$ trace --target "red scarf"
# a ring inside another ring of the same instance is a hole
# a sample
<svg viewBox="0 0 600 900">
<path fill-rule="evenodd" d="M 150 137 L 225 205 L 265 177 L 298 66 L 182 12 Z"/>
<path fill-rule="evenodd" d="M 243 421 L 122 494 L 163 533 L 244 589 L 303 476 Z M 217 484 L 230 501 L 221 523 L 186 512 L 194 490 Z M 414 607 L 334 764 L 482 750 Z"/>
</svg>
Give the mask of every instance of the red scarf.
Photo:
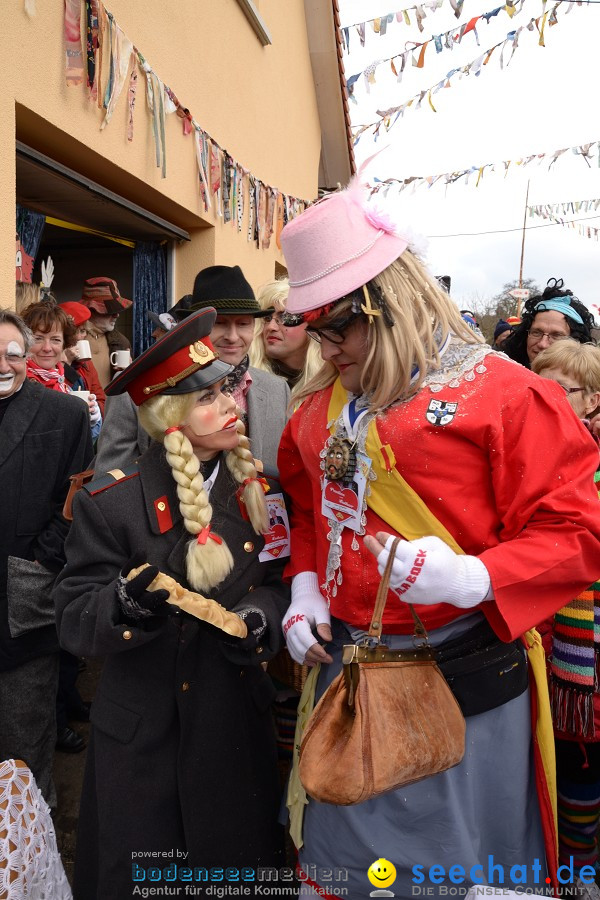
<svg viewBox="0 0 600 900">
<path fill-rule="evenodd" d="M 65 393 L 71 393 L 70 389 L 65 381 L 63 364 L 59 363 L 56 369 L 46 369 L 39 367 L 29 358 L 27 361 L 27 375 L 28 379 L 35 381 L 50 389 Z"/>
</svg>

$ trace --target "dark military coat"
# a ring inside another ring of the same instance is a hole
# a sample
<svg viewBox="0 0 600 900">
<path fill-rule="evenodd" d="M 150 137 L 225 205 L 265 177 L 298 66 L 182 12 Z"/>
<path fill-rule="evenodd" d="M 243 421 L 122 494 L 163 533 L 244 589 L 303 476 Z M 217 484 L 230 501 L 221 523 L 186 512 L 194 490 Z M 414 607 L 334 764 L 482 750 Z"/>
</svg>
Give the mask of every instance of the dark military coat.
<svg viewBox="0 0 600 900">
<path fill-rule="evenodd" d="M 267 615 L 268 630 L 257 650 L 239 650 L 223 642 L 222 632 L 182 612 L 142 628 L 123 623 L 115 593 L 116 579 L 125 561 L 142 549 L 149 562 L 187 587 L 184 558 L 189 538 L 180 515 L 175 484 L 161 445 L 153 444 L 138 462 L 138 472 L 96 493 L 94 483 L 75 497 L 73 526 L 67 543 L 67 564 L 54 589 L 60 644 L 77 655 L 106 657 L 91 715 L 92 728 L 80 815 L 75 881 L 75 898 L 125 898 L 132 895 L 132 864 L 168 866 L 172 856 L 152 857 L 151 852 L 167 853 L 198 867 L 279 865 L 278 786 L 275 745 L 270 705 L 274 688 L 260 664 L 275 654 L 281 645 L 281 618 L 288 601 L 288 590 L 281 581 L 281 564 L 258 561 L 264 541 L 242 517 L 235 494 L 237 487 L 223 460 L 209 498 L 213 509 L 212 528 L 226 540 L 235 560 L 234 570 L 211 596 L 229 609 L 257 606 Z"/>
</svg>

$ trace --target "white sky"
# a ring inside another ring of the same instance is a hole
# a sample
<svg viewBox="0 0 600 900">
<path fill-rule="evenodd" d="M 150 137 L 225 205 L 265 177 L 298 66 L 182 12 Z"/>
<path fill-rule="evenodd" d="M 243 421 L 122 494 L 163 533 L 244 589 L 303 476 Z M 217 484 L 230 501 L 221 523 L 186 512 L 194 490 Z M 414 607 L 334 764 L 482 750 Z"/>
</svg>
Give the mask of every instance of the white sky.
<svg viewBox="0 0 600 900">
<path fill-rule="evenodd" d="M 504 50 L 504 70 L 500 69 L 498 48 L 478 77 L 453 76 L 450 88 L 434 95 L 435 114 L 424 99 L 421 109 L 408 109 L 387 134 L 382 126 L 377 142 L 366 132 L 354 149 L 358 165 L 375 151 L 385 148 L 368 167 L 368 178 L 427 176 L 531 155 L 600 140 L 599 100 L 600 62 L 596 38 L 600 32 L 600 3 L 576 6 L 567 15 L 565 1 L 557 9 L 558 24 L 544 31 L 545 47 L 538 47 L 538 30 L 522 32 L 512 61 L 506 66 L 511 48 Z M 519 169 L 511 165 L 507 176 L 486 172 L 478 188 L 472 175 L 469 184 L 422 186 L 388 194 L 399 218 L 429 238 L 428 262 L 435 275 L 452 275 L 452 295 L 459 306 L 470 306 L 499 292 L 504 282 L 518 278 L 526 187 L 530 178 L 529 205 L 600 198 L 600 169 L 596 147 L 591 169 L 582 158 L 565 153 L 548 172 L 548 160 Z M 375 110 L 397 106 L 439 81 L 451 70 L 470 62 L 543 11 L 542 0 L 525 0 L 521 12 L 511 19 L 503 10 L 488 24 L 483 20 L 478 23 L 479 48 L 471 32 L 452 50 L 436 54 L 433 42 L 427 48 L 424 68 L 418 69 L 408 62 L 400 85 L 387 63 L 378 68 L 368 95 L 362 75 L 354 89 L 359 105 L 349 102 L 353 126 L 376 120 Z M 542 288 L 549 277 L 560 277 L 589 307 L 600 303 L 600 243 L 559 225 L 541 228 L 549 220 L 528 217 L 523 277 L 533 277 Z M 383 38 L 367 26 L 365 47 L 361 49 L 356 29 L 350 29 L 350 55 L 344 54 L 346 76 L 361 72 L 369 63 L 402 52 L 410 41 L 420 43 L 469 21 L 471 17 L 496 8 L 500 0 L 465 0 L 461 19 L 456 19 L 448 0 L 437 12 L 427 12 L 423 32 L 394 21 Z M 339 0 L 342 26 L 409 7 L 416 0 Z M 585 223 L 600 229 L 600 208 L 594 218 Z M 473 232 L 478 235 L 463 237 L 432 237 Z M 479 233 L 506 229 L 515 231 L 485 235 Z"/>
</svg>

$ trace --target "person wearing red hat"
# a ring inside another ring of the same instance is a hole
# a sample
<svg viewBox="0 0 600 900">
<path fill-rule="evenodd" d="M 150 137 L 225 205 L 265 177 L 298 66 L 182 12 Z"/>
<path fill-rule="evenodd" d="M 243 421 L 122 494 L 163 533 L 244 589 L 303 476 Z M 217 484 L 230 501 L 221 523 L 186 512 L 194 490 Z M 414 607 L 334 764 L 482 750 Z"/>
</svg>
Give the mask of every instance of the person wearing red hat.
<svg viewBox="0 0 600 900">
<path fill-rule="evenodd" d="M 286 575 L 292 579 L 292 602 L 283 619 L 288 649 L 296 661 L 321 668 L 307 683 L 317 701 L 341 669 L 342 645 L 363 642 L 374 613 L 376 590 L 396 536 L 382 640 L 393 650 L 413 647 L 412 603 L 425 626 L 443 672 L 453 667 L 452 687 L 466 720 L 465 757 L 458 766 L 352 807 L 310 801 L 293 770 L 288 795 L 292 832 L 306 879 L 299 896 L 312 897 L 342 888 L 355 900 L 372 897 L 367 871 L 379 856 L 395 866 L 395 896 L 466 890 L 472 883 L 498 884 L 498 868 L 509 878 L 516 867 L 522 885 L 556 884 L 556 841 L 552 735 L 542 645 L 534 627 L 596 578 L 600 533 L 592 474 L 597 464 L 597 450 L 551 385 L 492 350 L 467 324 L 420 259 L 416 242 L 373 202 L 358 178 L 345 190 L 331 194 L 288 223 L 280 236 L 291 282 L 286 311 L 308 324 L 307 333 L 320 344 L 323 367 L 296 399 L 303 401 L 283 432 L 278 459 L 282 485 L 291 499 L 292 549 Z M 315 873 L 339 867 L 346 873 L 324 886 Z M 311 700 L 307 688 L 299 708 L 307 713 Z"/>
<path fill-rule="evenodd" d="M 65 361 L 74 369 L 83 382 L 85 389 L 94 394 L 100 408 L 102 417 L 104 417 L 106 397 L 103 387 L 100 383 L 97 371 L 92 360 L 79 358 L 78 342 L 88 339 L 85 324 L 92 317 L 89 309 L 81 303 L 72 301 L 58 304 L 72 320 L 76 328 L 75 339 L 77 343 L 73 346 L 65 349 L 64 354 Z"/>
<path fill-rule="evenodd" d="M 87 327 L 87 333 L 91 344 L 93 361 L 98 373 L 101 384 L 105 388 L 110 379 L 121 369 L 112 362 L 112 354 L 116 351 L 131 351 L 130 341 L 115 328 L 118 316 L 132 305 L 132 301 L 122 297 L 116 281 L 104 276 L 85 279 L 80 303 L 89 308 L 91 315 Z"/>
<path fill-rule="evenodd" d="M 205 308 L 172 329 L 107 386 L 108 396 L 126 392 L 139 409 L 140 422 L 154 440 L 135 466 L 97 478 L 76 495 L 66 564 L 54 591 L 60 643 L 76 654 L 105 657 L 103 669 L 91 715 L 93 725 L 80 813 L 74 891 L 80 899 L 134 896 L 154 857 L 175 858 L 190 871 L 280 865 L 279 787 L 270 703 L 274 689 L 261 664 L 273 656 L 282 645 L 281 618 L 290 591 L 281 580 L 282 558 L 289 554 L 289 530 L 274 518 L 287 519 L 283 496 L 275 480 L 259 477 L 232 396 L 222 390 L 232 367 L 220 360 L 208 336 L 217 313 Z M 161 572 L 182 586 L 168 591 L 153 581 Z M 168 880 L 181 885 L 186 879 L 175 871 Z M 212 598 L 214 617 L 206 618 Z"/>
</svg>

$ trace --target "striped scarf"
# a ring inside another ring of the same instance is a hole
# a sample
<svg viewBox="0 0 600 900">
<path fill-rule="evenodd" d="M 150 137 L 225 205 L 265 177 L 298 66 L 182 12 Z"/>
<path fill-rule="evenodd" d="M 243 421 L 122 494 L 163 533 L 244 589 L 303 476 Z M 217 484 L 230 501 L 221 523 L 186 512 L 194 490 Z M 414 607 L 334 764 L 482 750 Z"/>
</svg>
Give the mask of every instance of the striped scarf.
<svg viewBox="0 0 600 900">
<path fill-rule="evenodd" d="M 27 361 L 27 375 L 28 379 L 36 381 L 41 384 L 50 389 L 65 393 L 70 393 L 70 389 L 65 380 L 64 373 L 64 367 L 62 363 L 58 364 L 57 368 L 53 369 L 46 369 L 36 366 L 30 357 Z"/>
<path fill-rule="evenodd" d="M 584 739 L 595 737 L 594 710 L 593 697 L 598 688 L 597 655 L 600 648 L 600 581 L 597 581 L 555 614 L 553 627 L 550 684 L 550 699 L 555 730 Z M 593 477 L 597 486 L 600 481 L 600 469 Z"/>
</svg>

